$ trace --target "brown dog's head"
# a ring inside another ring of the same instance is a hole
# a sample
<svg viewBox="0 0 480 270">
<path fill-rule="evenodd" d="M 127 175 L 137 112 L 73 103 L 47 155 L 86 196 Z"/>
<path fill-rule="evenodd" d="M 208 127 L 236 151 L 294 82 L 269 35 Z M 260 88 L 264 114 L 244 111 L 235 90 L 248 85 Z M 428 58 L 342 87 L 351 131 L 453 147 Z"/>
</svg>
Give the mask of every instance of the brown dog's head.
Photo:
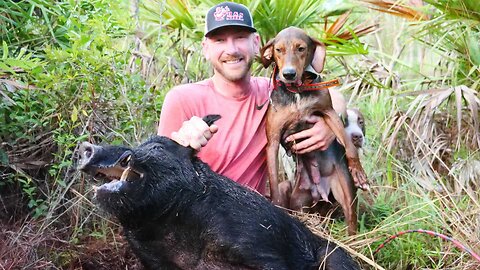
<svg viewBox="0 0 480 270">
<path fill-rule="evenodd" d="M 278 33 L 276 37 L 267 42 L 267 43 L 261 50 L 261 60 L 264 67 L 268 67 L 272 62 L 276 63 L 280 80 L 286 83 L 294 83 L 299 84 L 301 83 L 302 75 L 306 67 L 311 64 L 315 71 L 319 73 L 323 70 L 325 60 L 326 48 L 323 43 L 309 36 L 304 30 L 294 27 L 288 27 Z"/>
</svg>

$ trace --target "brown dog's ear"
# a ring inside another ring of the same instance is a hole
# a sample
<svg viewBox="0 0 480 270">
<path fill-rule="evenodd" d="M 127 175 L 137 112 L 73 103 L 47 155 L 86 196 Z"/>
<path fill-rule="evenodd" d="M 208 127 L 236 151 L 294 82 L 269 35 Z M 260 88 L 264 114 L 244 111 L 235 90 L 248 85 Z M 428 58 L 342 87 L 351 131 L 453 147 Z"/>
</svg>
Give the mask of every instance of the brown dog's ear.
<svg viewBox="0 0 480 270">
<path fill-rule="evenodd" d="M 312 66 L 315 70 L 316 72 L 320 73 L 323 71 L 325 62 L 326 54 L 326 48 L 325 44 L 313 38 L 312 39 L 312 40 L 316 47 L 314 53 L 312 61 Z"/>
<path fill-rule="evenodd" d="M 273 50 L 274 40 L 276 39 L 272 38 L 274 39 L 269 40 L 265 46 L 263 46 L 260 52 L 261 57 L 261 61 L 262 65 L 266 68 L 270 66 L 274 59 L 273 58 Z"/>
</svg>

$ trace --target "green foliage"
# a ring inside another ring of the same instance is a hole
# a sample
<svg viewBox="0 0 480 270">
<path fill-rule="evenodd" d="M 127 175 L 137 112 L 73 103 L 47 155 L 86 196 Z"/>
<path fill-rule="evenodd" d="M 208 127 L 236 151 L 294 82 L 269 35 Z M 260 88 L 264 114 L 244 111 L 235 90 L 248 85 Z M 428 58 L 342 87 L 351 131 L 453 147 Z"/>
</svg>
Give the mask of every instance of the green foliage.
<svg viewBox="0 0 480 270">
<path fill-rule="evenodd" d="M 5 31 L 0 31 L 0 39 L 5 41 L 13 47 L 25 47 L 32 51 L 37 52 L 42 50 L 48 44 L 53 43 L 59 46 L 68 46 L 68 41 L 65 36 L 66 29 L 64 27 L 63 19 L 68 16 L 71 10 L 69 3 L 58 1 L 30 0 L 16 2 L 12 1 L 3 1 L 0 4 L 0 14 L 4 15 L 0 17 L 0 25 Z"/>
<path fill-rule="evenodd" d="M 463 84 L 470 85 L 479 83 L 478 77 L 480 73 L 478 66 L 480 62 L 480 46 L 478 40 L 480 36 L 480 12 L 479 7 L 476 1 L 464 0 L 443 0 L 441 1 L 425 1 L 436 7 L 435 12 L 431 13 L 432 19 L 419 24 L 417 27 L 417 33 L 413 36 L 418 40 L 426 44 L 431 47 L 441 55 L 442 59 L 440 64 L 451 72 L 450 78 L 452 79 L 451 84 L 455 86 Z"/>
<path fill-rule="evenodd" d="M 450 19 L 465 19 L 474 20 L 478 22 L 480 21 L 480 6 L 478 5 L 478 1 L 474 0 L 425 0 L 425 2 L 430 4 L 446 15 Z"/>
<path fill-rule="evenodd" d="M 104 136 L 123 143 L 141 140 L 154 132 L 161 102 L 145 84 L 138 74 L 131 74 L 126 67 L 133 44 L 121 39 L 129 35 L 130 22 L 120 3 L 100 0 L 96 1 L 62 2 L 57 5 L 30 1 L 2 3 L 7 12 L 5 18 L 12 18 L 3 27 L 11 27 L 19 31 L 9 31 L 9 36 L 3 36 L 4 40 L 0 65 L 0 76 L 9 77 L 0 86 L 3 96 L 0 105 L 0 138 L 8 145 L 16 145 L 21 139 L 34 147 L 40 134 L 51 134 L 56 151 L 52 153 L 54 160 L 46 179 L 33 179 L 15 178 L 20 184 L 25 195 L 29 200 L 28 206 L 34 211 L 33 217 L 46 215 L 47 210 L 54 211 L 61 198 L 57 197 L 74 184 L 70 178 L 65 179 L 66 174 L 72 167 L 73 151 L 79 142 L 83 141 L 95 134 L 99 138 Z M 52 39 L 39 40 L 40 46 L 28 41 L 32 34 L 21 27 L 33 21 L 47 23 L 45 35 L 62 33 Z M 101 127 L 91 125 L 105 116 L 112 120 Z M 17 49 L 20 44 L 26 47 L 35 47 L 35 52 L 26 54 L 27 49 Z M 2 153 L 11 154 L 13 150 L 2 150 Z M 14 161 L 22 164 L 27 157 Z M 143 104 L 142 107 L 131 109 L 138 104 Z"/>
</svg>

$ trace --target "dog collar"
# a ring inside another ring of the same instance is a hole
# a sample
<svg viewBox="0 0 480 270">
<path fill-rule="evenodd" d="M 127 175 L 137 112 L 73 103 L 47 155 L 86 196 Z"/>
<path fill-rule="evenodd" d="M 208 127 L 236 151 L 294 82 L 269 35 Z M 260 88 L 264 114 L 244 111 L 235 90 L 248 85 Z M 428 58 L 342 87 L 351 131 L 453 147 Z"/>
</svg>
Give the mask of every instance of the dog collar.
<svg viewBox="0 0 480 270">
<path fill-rule="evenodd" d="M 326 90 L 331 87 L 338 86 L 340 85 L 340 80 L 338 79 L 339 78 L 331 80 L 322 82 L 306 84 L 299 85 L 291 84 L 286 84 L 281 81 L 277 80 L 276 85 L 280 84 L 284 85 L 286 89 L 290 92 L 295 93 L 300 93 L 308 91 Z"/>
<path fill-rule="evenodd" d="M 273 74 L 273 90 L 278 89 L 278 86 L 281 85 L 285 87 L 289 92 L 295 93 L 299 93 L 307 91 L 327 90 L 328 88 L 340 85 L 340 79 L 335 79 L 327 81 L 321 82 L 314 82 L 320 80 L 320 75 L 314 71 L 313 67 L 309 66 L 305 70 L 309 75 L 313 75 L 315 77 L 313 80 L 314 83 L 311 83 L 298 85 L 291 83 L 287 84 L 276 78 L 277 72 L 277 68 L 275 64 Z"/>
</svg>

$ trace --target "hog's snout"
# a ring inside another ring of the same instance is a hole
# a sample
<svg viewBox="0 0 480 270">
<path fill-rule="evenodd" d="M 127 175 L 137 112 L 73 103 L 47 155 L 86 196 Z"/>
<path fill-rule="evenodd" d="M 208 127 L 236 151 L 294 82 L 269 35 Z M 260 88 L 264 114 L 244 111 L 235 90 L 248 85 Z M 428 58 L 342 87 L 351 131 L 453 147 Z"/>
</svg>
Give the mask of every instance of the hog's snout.
<svg viewBox="0 0 480 270">
<path fill-rule="evenodd" d="M 80 146 L 78 151 L 79 151 L 80 158 L 78 168 L 79 169 L 81 170 L 85 168 L 90 162 L 95 153 L 100 150 L 100 147 L 87 142 L 83 142 Z"/>
</svg>

